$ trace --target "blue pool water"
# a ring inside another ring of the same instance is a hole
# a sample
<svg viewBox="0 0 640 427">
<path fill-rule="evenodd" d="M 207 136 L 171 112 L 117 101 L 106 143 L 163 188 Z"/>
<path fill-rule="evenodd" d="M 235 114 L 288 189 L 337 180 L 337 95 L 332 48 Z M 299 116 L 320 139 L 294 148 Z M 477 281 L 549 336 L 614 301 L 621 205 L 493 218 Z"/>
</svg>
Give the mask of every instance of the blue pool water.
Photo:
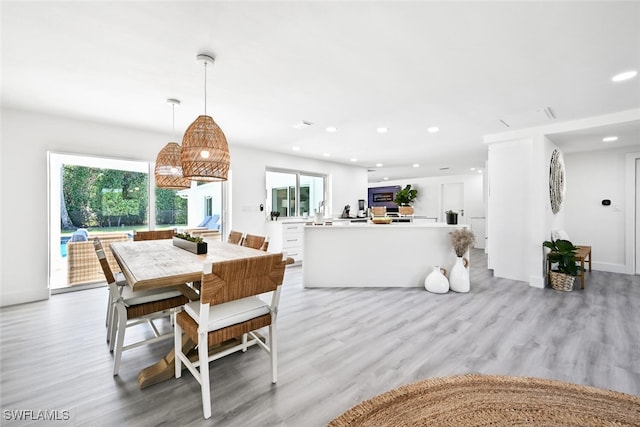
<svg viewBox="0 0 640 427">
<path fill-rule="evenodd" d="M 68 240 L 70 240 L 71 237 L 69 236 L 65 236 L 67 237 L 61 237 L 60 247 L 60 251 L 61 255 L 63 258 L 67 256 L 67 246 L 66 244 Z"/>
</svg>

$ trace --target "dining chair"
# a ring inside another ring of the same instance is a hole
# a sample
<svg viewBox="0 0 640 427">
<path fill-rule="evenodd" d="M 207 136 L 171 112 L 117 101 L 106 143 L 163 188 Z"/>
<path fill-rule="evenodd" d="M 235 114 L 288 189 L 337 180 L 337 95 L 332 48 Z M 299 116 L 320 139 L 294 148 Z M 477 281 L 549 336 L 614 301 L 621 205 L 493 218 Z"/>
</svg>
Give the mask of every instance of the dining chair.
<svg viewBox="0 0 640 427">
<path fill-rule="evenodd" d="M 254 235 L 250 234 L 246 234 L 242 242 L 242 246 L 249 247 L 255 249 L 261 249 L 267 239 L 263 236 Z"/>
<path fill-rule="evenodd" d="M 375 207 L 371 207 L 371 213 L 373 217 L 380 216 L 385 216 L 387 212 L 387 210 L 386 206 L 373 206 Z"/>
<path fill-rule="evenodd" d="M 281 252 L 267 255 L 212 263 L 205 263 L 202 275 L 200 300 L 186 304 L 183 311 L 176 312 L 174 325 L 175 377 L 180 379 L 183 363 L 200 384 L 204 418 L 211 418 L 211 407 L 209 369 L 209 362 L 238 351 L 246 351 L 249 346 L 258 345 L 271 356 L 271 382 L 277 383 L 277 347 L 276 324 L 278 308 L 286 261 Z M 182 332 L 197 345 L 198 359 L 193 361 L 182 352 Z M 237 344 L 216 353 L 209 355 L 209 348 L 236 338 L 242 337 Z M 257 330 L 268 327 L 268 341 L 258 334 Z M 261 300 L 258 295 L 271 292 L 271 303 Z"/>
<path fill-rule="evenodd" d="M 236 244 L 242 244 L 243 237 L 243 233 L 239 232 L 240 231 L 231 230 L 227 239 L 228 244 L 229 243 Z"/>
<path fill-rule="evenodd" d="M 162 230 L 140 231 L 134 231 L 133 240 L 136 241 L 155 240 L 170 239 L 177 234 L 175 229 L 168 229 L 166 230 Z"/>
<path fill-rule="evenodd" d="M 173 334 L 169 333 L 161 335 L 152 320 L 164 317 L 172 314 L 171 310 L 182 306 L 190 301 L 178 287 L 164 288 L 133 292 L 129 286 L 123 286 L 119 289 L 103 249 L 97 237 L 94 242 L 98 258 L 108 284 L 111 301 L 109 306 L 111 323 L 108 328 L 110 351 L 114 352 L 114 363 L 113 376 L 118 375 L 121 360 L 122 352 L 144 345 L 170 338 Z M 124 346 L 125 331 L 129 327 L 143 323 L 147 323 L 151 327 L 154 337 L 137 341 Z"/>
<path fill-rule="evenodd" d="M 107 328 L 107 342 L 109 342 L 111 337 L 110 331 L 111 329 L 112 315 L 113 311 L 111 309 L 112 302 L 114 299 L 115 295 L 112 295 L 110 288 L 109 290 L 107 304 L 106 319 L 105 323 Z M 117 293 L 118 298 L 122 293 L 123 287 L 127 285 L 126 278 L 122 272 L 113 272 L 109 265 L 109 272 L 110 270 L 115 281 Z M 99 238 L 94 238 L 94 248 L 97 254 L 99 250 L 104 252 L 103 248 L 102 243 Z M 109 280 L 104 273 L 104 267 L 103 269 L 103 273 L 105 276 L 105 280 L 109 281 Z"/>
</svg>

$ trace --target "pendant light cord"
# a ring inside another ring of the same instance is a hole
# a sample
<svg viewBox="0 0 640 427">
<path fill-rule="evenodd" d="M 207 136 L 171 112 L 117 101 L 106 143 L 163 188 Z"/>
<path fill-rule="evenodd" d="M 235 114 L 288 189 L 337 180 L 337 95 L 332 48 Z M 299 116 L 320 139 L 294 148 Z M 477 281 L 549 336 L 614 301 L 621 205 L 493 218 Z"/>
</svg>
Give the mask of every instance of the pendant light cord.
<svg viewBox="0 0 640 427">
<path fill-rule="evenodd" d="M 205 117 L 207 114 L 206 110 L 207 108 L 207 61 L 204 61 L 204 105 L 204 109 Z"/>
<path fill-rule="evenodd" d="M 175 103 L 172 103 L 172 136 L 174 140 L 176 139 L 175 126 Z"/>
</svg>

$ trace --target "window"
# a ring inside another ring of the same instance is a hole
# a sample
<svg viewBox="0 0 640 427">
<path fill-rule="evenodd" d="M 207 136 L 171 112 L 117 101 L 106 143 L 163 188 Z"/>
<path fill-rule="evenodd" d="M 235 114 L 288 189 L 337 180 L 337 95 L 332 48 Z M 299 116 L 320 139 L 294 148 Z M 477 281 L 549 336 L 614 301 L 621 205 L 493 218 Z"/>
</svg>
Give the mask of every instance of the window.
<svg viewBox="0 0 640 427">
<path fill-rule="evenodd" d="M 324 211 L 324 207 L 326 198 L 326 175 L 295 171 L 268 168 L 266 172 L 267 212 L 278 212 L 280 217 L 290 217 L 301 216 L 305 217 L 314 214 L 316 210 L 320 208 Z"/>
</svg>

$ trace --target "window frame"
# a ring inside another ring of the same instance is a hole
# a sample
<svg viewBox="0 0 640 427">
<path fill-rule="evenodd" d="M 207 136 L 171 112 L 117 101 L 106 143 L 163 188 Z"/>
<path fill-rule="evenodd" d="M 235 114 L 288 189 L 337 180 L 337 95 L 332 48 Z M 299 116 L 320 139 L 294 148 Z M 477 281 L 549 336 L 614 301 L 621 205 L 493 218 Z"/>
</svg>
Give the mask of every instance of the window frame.
<svg viewBox="0 0 640 427">
<path fill-rule="evenodd" d="M 301 204 L 300 199 L 300 188 L 301 176 L 306 176 L 318 178 L 322 178 L 323 191 L 322 192 L 325 212 L 328 211 L 328 183 L 329 175 L 317 172 L 312 172 L 300 170 L 274 167 L 267 166 L 265 169 L 265 180 L 266 206 L 271 207 L 266 211 L 274 210 L 272 204 L 272 199 L 271 190 L 274 188 L 267 188 L 267 174 L 270 172 L 277 173 L 290 174 L 295 176 L 295 204 L 294 215 L 284 216 L 280 218 L 289 218 L 304 217 L 300 211 Z M 309 206 L 310 212 L 307 212 L 307 215 L 313 215 L 315 212 L 315 207 Z"/>
</svg>

